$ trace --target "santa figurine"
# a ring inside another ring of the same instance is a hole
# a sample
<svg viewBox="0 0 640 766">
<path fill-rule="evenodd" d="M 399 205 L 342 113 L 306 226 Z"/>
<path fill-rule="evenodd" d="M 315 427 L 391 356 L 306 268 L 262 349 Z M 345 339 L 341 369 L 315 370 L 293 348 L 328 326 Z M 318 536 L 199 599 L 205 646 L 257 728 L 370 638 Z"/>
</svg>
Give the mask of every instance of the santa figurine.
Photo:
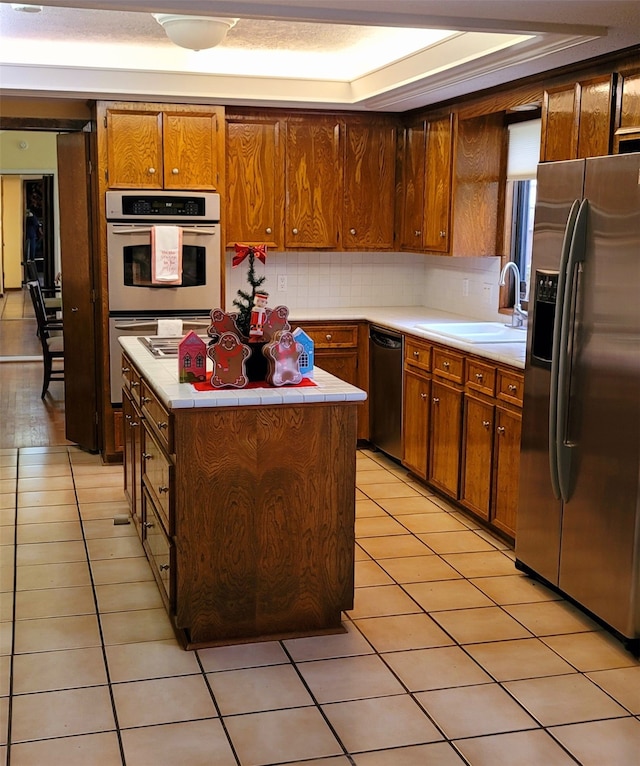
<svg viewBox="0 0 640 766">
<path fill-rule="evenodd" d="M 268 293 L 264 292 L 255 292 L 254 301 L 250 317 L 250 321 L 249 342 L 260 342 L 263 337 L 263 330 L 267 313 L 267 307 Z"/>
</svg>

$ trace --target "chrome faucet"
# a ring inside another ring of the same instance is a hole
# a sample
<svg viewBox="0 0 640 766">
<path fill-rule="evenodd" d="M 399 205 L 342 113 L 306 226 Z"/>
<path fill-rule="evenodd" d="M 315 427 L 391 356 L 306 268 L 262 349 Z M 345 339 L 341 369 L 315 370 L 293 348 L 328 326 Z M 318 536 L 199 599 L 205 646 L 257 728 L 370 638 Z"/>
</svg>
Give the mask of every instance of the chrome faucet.
<svg viewBox="0 0 640 766">
<path fill-rule="evenodd" d="M 512 261 L 508 261 L 503 268 L 500 275 L 500 286 L 506 286 L 506 275 L 510 269 L 514 271 L 515 287 L 515 299 L 510 327 L 517 328 L 522 328 L 529 313 L 522 309 L 520 301 L 520 288 L 521 276 L 517 264 Z"/>
</svg>

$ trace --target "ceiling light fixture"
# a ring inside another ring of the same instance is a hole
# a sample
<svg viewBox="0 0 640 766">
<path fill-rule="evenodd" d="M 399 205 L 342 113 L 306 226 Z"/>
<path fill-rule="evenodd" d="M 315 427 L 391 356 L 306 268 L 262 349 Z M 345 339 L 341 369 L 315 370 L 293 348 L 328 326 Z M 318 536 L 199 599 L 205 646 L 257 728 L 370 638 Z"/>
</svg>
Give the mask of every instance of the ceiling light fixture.
<svg viewBox="0 0 640 766">
<path fill-rule="evenodd" d="M 223 41 L 228 31 L 237 23 L 238 19 L 202 16 L 194 16 L 174 14 L 152 14 L 156 20 L 164 29 L 169 39 L 177 45 L 185 48 L 197 51 L 215 47 Z"/>
<path fill-rule="evenodd" d="M 39 5 L 19 3 L 11 3 L 11 6 L 14 11 L 18 11 L 28 13 L 38 13 L 43 10 L 43 6 Z"/>
</svg>

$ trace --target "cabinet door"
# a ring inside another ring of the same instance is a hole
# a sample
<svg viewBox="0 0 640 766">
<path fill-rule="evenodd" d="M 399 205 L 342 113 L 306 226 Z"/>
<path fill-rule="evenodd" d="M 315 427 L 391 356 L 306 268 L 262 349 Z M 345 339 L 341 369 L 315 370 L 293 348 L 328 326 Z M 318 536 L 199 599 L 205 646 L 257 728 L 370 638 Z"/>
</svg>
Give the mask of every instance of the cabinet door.
<svg viewBox="0 0 640 766">
<path fill-rule="evenodd" d="M 146 111 L 106 109 L 108 169 L 108 187 L 113 188 L 138 188 L 161 189 L 163 182 L 162 147 L 162 115 L 160 110 Z"/>
<path fill-rule="evenodd" d="M 127 391 L 123 389 L 123 422 L 124 426 L 123 443 L 124 489 L 129 502 L 131 513 L 139 535 L 142 536 L 142 529 L 141 474 L 141 415 Z"/>
<path fill-rule="evenodd" d="M 452 149 L 452 116 L 429 122 L 427 129 L 423 239 L 424 250 L 447 254 L 449 248 L 449 237 L 451 197 Z"/>
<path fill-rule="evenodd" d="M 501 407 L 496 407 L 496 432 L 494 450 L 494 477 L 493 506 L 491 516 L 491 522 L 498 528 L 515 539 L 519 484 L 519 470 L 521 435 L 521 414 Z"/>
<path fill-rule="evenodd" d="M 571 159 L 577 157 L 578 130 L 578 112 L 577 107 L 578 87 L 575 83 L 545 90 L 543 99 L 542 124 L 541 161 L 551 161 Z"/>
<path fill-rule="evenodd" d="M 353 385 L 358 385 L 358 363 L 357 350 L 323 350 L 315 349 L 315 364 L 322 369 L 339 378 L 344 381 Z"/>
<path fill-rule="evenodd" d="M 433 485 L 457 500 L 458 494 L 459 470 L 461 445 L 462 403 L 462 392 L 433 379 L 431 395 L 430 422 L 431 427 L 429 456 L 428 479 Z"/>
<path fill-rule="evenodd" d="M 186 114 L 167 112 L 163 115 L 164 189 L 187 189 L 214 190 L 218 188 L 218 136 L 217 115 L 213 113 L 197 114 L 192 113 Z"/>
<path fill-rule="evenodd" d="M 427 475 L 430 400 L 431 382 L 429 378 L 404 370 L 403 429 L 402 435 L 403 443 L 403 464 L 411 471 L 422 479 L 426 479 Z"/>
<path fill-rule="evenodd" d="M 312 117 L 308 118 L 291 118 L 287 120 L 286 136 L 285 186 L 286 192 L 285 227 L 285 246 L 289 248 L 336 248 L 338 237 L 338 204 L 342 197 L 341 188 L 339 125 L 338 119 Z"/>
<path fill-rule="evenodd" d="M 463 504 L 488 521 L 490 516 L 494 421 L 494 406 L 467 395 L 464 402 L 463 441 L 463 462 L 461 480 L 460 499 Z"/>
<path fill-rule="evenodd" d="M 578 137 L 577 158 L 583 158 L 610 154 L 613 111 L 613 76 L 609 76 L 595 78 L 580 83 L 580 103 Z"/>
<path fill-rule="evenodd" d="M 418 250 L 422 249 L 423 235 L 422 231 L 425 200 L 425 172 L 426 130 L 424 120 L 413 125 L 407 126 L 404 132 L 404 143 L 402 159 L 402 209 L 401 248 L 406 249 Z"/>
<path fill-rule="evenodd" d="M 346 249 L 389 249 L 393 248 L 395 176 L 395 152 L 396 130 L 394 125 L 388 124 L 381 125 L 346 121 L 345 128 L 344 192 L 344 207 L 342 227 L 343 235 L 343 244 Z"/>
<path fill-rule="evenodd" d="M 276 249 L 282 249 L 282 228 L 284 217 L 284 170 L 282 146 L 282 121 L 277 118 L 243 117 L 227 117 L 226 128 L 227 242 L 227 247 L 233 247 L 235 243 L 264 244 Z"/>
</svg>

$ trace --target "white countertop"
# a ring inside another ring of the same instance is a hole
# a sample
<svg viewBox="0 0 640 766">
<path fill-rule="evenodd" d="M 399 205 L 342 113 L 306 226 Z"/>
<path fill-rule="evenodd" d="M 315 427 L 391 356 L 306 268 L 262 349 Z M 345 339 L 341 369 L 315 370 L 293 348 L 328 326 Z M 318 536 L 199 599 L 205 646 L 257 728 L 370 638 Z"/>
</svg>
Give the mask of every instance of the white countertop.
<svg viewBox="0 0 640 766">
<path fill-rule="evenodd" d="M 366 392 L 341 380 L 321 369 L 314 368 L 314 386 L 293 387 L 289 386 L 240 389 L 225 389 L 199 392 L 189 383 L 179 383 L 178 358 L 161 359 L 154 357 L 138 338 L 129 336 L 118 338 L 122 347 L 165 406 L 170 409 L 179 409 L 195 407 L 216 407 L 284 405 L 336 402 L 360 402 L 367 398 Z"/>
<path fill-rule="evenodd" d="M 344 320 L 365 321 L 403 333 L 426 339 L 488 359 L 521 369 L 525 368 L 526 343 L 471 343 L 416 328 L 417 324 L 479 321 L 471 318 L 422 307 L 411 307 L 368 307 L 317 309 L 291 309 L 289 320 L 292 328 L 303 321 L 340 321 Z M 510 318 L 505 317 L 503 322 L 508 323 Z"/>
</svg>

